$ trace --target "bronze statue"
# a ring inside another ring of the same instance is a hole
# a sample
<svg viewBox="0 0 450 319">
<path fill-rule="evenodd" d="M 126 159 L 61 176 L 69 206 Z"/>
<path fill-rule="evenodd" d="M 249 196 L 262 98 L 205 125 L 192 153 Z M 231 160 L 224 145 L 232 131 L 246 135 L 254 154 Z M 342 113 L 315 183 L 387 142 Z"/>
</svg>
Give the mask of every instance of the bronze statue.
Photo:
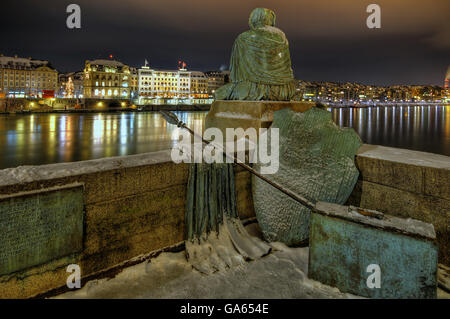
<svg viewBox="0 0 450 319">
<path fill-rule="evenodd" d="M 215 96 L 217 100 L 249 100 L 258 101 L 262 100 L 281 101 L 288 101 L 294 98 L 296 91 L 296 82 L 294 79 L 291 63 L 288 40 L 283 32 L 275 26 L 276 17 L 274 11 L 264 8 L 256 8 L 251 13 L 249 19 L 250 30 L 243 33 L 238 36 L 233 46 L 230 64 L 230 77 L 232 82 L 218 89 Z"/>
</svg>

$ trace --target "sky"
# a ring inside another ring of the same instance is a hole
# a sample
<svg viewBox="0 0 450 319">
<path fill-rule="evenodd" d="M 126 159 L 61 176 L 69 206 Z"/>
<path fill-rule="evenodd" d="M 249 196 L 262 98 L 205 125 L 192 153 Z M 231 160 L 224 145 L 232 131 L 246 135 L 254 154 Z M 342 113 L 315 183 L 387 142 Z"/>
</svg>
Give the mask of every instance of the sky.
<svg viewBox="0 0 450 319">
<path fill-rule="evenodd" d="M 205 71 L 228 67 L 232 45 L 237 36 L 248 29 L 248 16 L 253 8 L 264 7 L 274 10 L 277 16 L 277 26 L 284 31 L 289 41 L 293 70 L 297 79 L 315 81 L 356 82 L 375 85 L 418 84 L 442 85 L 450 60 L 450 0 L 357 0 L 183 0 L 69 0 L 1 0 L 0 39 L 0 53 L 11 56 L 15 55 L 48 60 L 61 72 L 81 71 L 86 60 L 106 58 L 111 54 L 118 60 L 135 67 L 142 66 L 146 58 L 152 68 L 177 69 L 179 59 L 186 61 L 189 69 Z M 76 2 L 81 8 L 81 29 L 68 29 L 66 25 L 66 6 Z M 371 2 L 381 6 L 381 29 L 369 29 L 366 24 L 367 14 L 366 9 Z"/>
</svg>

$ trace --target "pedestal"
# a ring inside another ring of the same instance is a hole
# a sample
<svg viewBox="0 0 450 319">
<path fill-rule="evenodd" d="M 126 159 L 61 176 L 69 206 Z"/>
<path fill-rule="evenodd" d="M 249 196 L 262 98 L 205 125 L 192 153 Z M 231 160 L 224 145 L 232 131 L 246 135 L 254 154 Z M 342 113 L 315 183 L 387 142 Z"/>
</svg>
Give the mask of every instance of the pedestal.
<svg viewBox="0 0 450 319">
<path fill-rule="evenodd" d="M 210 110 L 205 119 L 205 128 L 215 127 L 220 129 L 225 137 L 226 128 L 242 128 L 245 130 L 250 127 L 254 127 L 258 132 L 260 128 L 268 128 L 271 124 L 273 120 L 273 112 L 283 109 L 289 108 L 296 112 L 304 112 L 315 106 L 315 103 L 311 102 L 279 101 L 244 101 L 218 100 L 213 103 Z"/>
</svg>

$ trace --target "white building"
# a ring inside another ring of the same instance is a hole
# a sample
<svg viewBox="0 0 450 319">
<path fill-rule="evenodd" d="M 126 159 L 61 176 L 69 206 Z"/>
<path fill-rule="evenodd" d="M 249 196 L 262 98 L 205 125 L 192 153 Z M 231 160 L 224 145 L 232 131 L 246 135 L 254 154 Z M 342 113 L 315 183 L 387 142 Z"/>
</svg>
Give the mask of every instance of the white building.
<svg viewBox="0 0 450 319">
<path fill-rule="evenodd" d="M 170 103 L 211 103 L 208 99 L 207 86 L 208 80 L 203 72 L 195 71 L 188 71 L 187 69 L 169 70 L 156 70 L 145 65 L 138 70 L 138 86 L 139 104 Z"/>
</svg>

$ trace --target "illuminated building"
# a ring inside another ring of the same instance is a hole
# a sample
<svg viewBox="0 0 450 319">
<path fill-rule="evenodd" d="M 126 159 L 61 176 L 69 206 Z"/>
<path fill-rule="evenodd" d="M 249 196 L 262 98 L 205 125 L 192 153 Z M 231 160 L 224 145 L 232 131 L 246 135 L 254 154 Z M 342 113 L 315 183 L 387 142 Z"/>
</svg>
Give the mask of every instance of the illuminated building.
<svg viewBox="0 0 450 319">
<path fill-rule="evenodd" d="M 0 97 L 11 97 L 15 98 L 26 97 L 39 97 L 54 96 L 58 86 L 58 72 L 52 67 L 48 61 L 36 60 L 29 58 L 11 57 L 0 55 Z"/>
<path fill-rule="evenodd" d="M 207 90 L 209 95 L 213 96 L 216 90 L 220 87 L 224 85 L 229 82 L 230 71 L 208 71 L 204 73 L 208 79 L 208 83 Z"/>
<path fill-rule="evenodd" d="M 445 94 L 445 89 L 439 86 L 427 85 L 405 85 L 383 86 L 366 85 L 358 83 L 312 82 L 299 80 L 297 89 L 299 96 L 302 100 L 313 101 L 329 104 L 344 104 L 348 105 L 359 104 L 398 103 L 441 103 Z"/>
<path fill-rule="evenodd" d="M 199 71 L 194 71 L 190 72 L 191 82 L 190 89 L 190 97 L 193 98 L 197 99 L 208 98 L 208 95 L 209 96 L 207 91 L 208 87 L 208 79 L 204 73 Z"/>
<path fill-rule="evenodd" d="M 203 72 L 195 71 L 188 71 L 187 69 L 181 68 L 177 70 L 157 70 L 150 68 L 147 64 L 138 70 L 138 86 L 139 102 L 142 103 L 148 102 L 152 100 L 179 100 L 202 99 L 206 99 L 209 97 L 207 91 L 208 79 Z"/>
<path fill-rule="evenodd" d="M 190 72 L 183 70 L 154 70 L 144 65 L 142 68 L 138 70 L 139 84 L 139 96 L 149 98 L 189 98 L 190 88 Z"/>
<path fill-rule="evenodd" d="M 138 70 L 136 68 L 132 67 L 130 68 L 131 78 L 131 86 L 130 84 L 131 92 L 130 90 L 131 98 L 134 98 L 138 96 L 139 86 Z"/>
<path fill-rule="evenodd" d="M 84 98 L 120 98 L 129 99 L 131 96 L 131 87 L 132 81 L 131 76 L 130 67 L 118 61 L 111 60 L 97 59 L 99 60 L 87 61 L 86 60 L 84 72 Z"/>
<path fill-rule="evenodd" d="M 450 65 L 447 70 L 447 71 L 444 83 L 444 87 L 443 98 L 445 102 L 450 102 Z"/>
</svg>

